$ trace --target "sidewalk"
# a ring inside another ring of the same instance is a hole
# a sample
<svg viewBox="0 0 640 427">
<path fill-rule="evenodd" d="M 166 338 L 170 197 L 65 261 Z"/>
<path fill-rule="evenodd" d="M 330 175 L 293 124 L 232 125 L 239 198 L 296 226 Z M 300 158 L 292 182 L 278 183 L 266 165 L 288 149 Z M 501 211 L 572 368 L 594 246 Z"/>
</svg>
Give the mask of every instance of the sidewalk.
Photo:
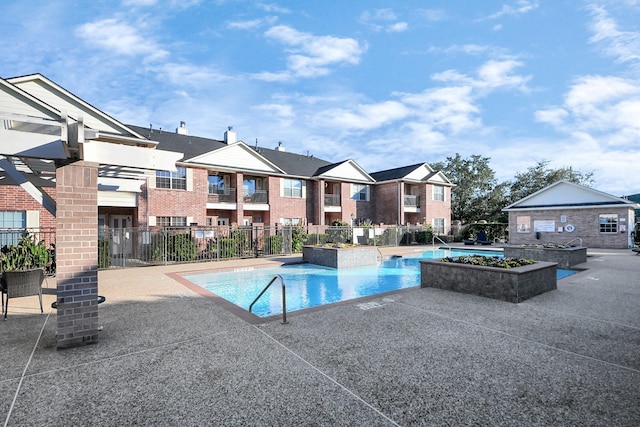
<svg viewBox="0 0 640 427">
<path fill-rule="evenodd" d="M 251 325 L 215 302 L 170 278 L 169 273 L 217 268 L 237 268 L 256 263 L 280 262 L 265 259 L 99 271 L 100 294 L 108 298 L 99 308 L 100 323 L 103 327 L 98 344 L 66 350 L 56 350 L 54 295 L 45 295 L 45 313 L 40 315 L 36 297 L 11 300 L 8 321 L 0 323 L 1 388 L 0 421 L 9 426 L 36 425 L 172 425 L 179 426 L 224 425 L 407 426 L 418 425 L 567 425 L 640 426 L 640 257 L 629 250 L 594 250 L 590 250 L 585 270 L 558 282 L 558 289 L 517 304 L 434 289 L 414 288 L 391 294 L 288 315 L 289 324 L 283 325 L 277 320 Z M 384 255 L 398 253 L 399 248 L 389 248 Z"/>
</svg>

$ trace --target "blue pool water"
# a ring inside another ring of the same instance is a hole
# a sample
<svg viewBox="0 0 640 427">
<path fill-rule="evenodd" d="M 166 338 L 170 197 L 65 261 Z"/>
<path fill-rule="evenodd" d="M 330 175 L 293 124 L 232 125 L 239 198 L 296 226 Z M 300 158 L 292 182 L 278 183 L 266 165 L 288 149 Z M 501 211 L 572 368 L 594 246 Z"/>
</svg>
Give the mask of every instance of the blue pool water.
<svg viewBox="0 0 640 427">
<path fill-rule="evenodd" d="M 420 285 L 419 259 L 435 259 L 444 257 L 475 254 L 489 256 L 502 256 L 502 252 L 439 249 L 421 252 L 411 256 L 396 257 L 387 259 L 379 265 L 373 266 L 336 269 L 309 264 L 297 264 L 271 268 L 243 269 L 224 272 L 184 274 L 185 279 L 247 310 L 255 298 L 276 274 L 280 274 L 286 285 L 286 296 L 287 312 L 294 311 L 416 286 Z M 276 282 L 254 305 L 252 312 L 261 317 L 282 314 L 282 296 L 280 283 Z M 561 272 L 574 272 L 566 270 L 558 270 L 558 279 Z"/>
</svg>

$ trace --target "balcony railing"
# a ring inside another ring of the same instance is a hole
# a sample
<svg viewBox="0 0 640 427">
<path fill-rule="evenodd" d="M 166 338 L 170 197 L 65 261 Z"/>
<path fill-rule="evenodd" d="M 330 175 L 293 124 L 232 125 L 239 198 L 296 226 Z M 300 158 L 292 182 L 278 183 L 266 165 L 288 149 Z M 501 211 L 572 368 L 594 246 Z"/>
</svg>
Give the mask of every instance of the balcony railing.
<svg viewBox="0 0 640 427">
<path fill-rule="evenodd" d="M 338 194 L 325 194 L 324 198 L 325 204 L 325 206 L 341 206 L 340 199 L 340 195 Z"/>
<path fill-rule="evenodd" d="M 213 186 L 209 186 L 208 202 L 213 203 L 236 203 L 236 189 L 234 188 L 223 189 L 219 189 Z"/>
<path fill-rule="evenodd" d="M 420 205 L 420 196 L 416 195 L 405 195 L 404 198 L 404 203 L 405 207 L 419 207 Z"/>
<path fill-rule="evenodd" d="M 268 203 L 268 191 L 266 190 L 254 190 L 256 191 L 252 194 L 244 195 L 243 199 L 244 203 L 264 204 Z"/>
</svg>

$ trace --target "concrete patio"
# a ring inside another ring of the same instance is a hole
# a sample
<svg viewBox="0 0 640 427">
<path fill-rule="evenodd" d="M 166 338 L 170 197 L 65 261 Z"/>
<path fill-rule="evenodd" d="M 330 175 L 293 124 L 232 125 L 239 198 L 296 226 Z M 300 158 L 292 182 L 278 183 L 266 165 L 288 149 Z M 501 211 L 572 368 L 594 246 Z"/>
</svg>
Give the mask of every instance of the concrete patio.
<svg viewBox="0 0 640 427">
<path fill-rule="evenodd" d="M 517 304 L 440 290 L 414 288 L 386 295 L 346 302 L 316 310 L 289 314 L 287 326 L 275 318 L 251 324 L 211 298 L 183 285 L 167 274 L 175 272 L 239 267 L 283 261 L 265 259 L 100 271 L 99 290 L 108 299 L 99 307 L 100 339 L 95 345 L 56 351 L 56 311 L 49 307 L 55 295 L 45 294 L 45 313 L 40 315 L 36 297 L 10 300 L 8 320 L 0 323 L 0 387 L 0 420 L 5 426 L 42 425 L 72 426 L 173 425 L 177 426 L 230 425 L 298 426 L 539 425 L 640 426 L 640 258 L 630 250 L 588 250 L 588 262 L 575 267 L 586 269 L 558 282 L 558 289 Z M 400 248 L 387 248 L 385 255 L 398 254 Z M 56 286 L 50 278 L 46 286 L 52 291 Z"/>
</svg>

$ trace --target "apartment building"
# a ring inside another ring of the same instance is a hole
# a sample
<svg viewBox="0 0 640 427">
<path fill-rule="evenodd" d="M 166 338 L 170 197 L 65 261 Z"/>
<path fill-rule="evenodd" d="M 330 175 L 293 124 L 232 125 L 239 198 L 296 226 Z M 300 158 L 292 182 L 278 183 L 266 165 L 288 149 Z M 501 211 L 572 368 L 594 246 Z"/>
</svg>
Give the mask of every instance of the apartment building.
<svg viewBox="0 0 640 427">
<path fill-rule="evenodd" d="M 81 124 L 87 136 L 117 143 L 152 147 L 157 152 L 171 154 L 181 153 L 174 171 L 160 170 L 154 171 L 110 165 L 105 150 L 105 162 L 100 162 L 97 181 L 99 228 L 236 225 L 328 225 L 337 219 L 351 225 L 365 222 L 392 224 L 431 224 L 438 233 L 448 233 L 451 218 L 450 199 L 452 185 L 442 173 L 434 170 L 426 163 L 383 171 L 369 173 L 353 159 L 331 162 L 308 155 L 289 152 L 281 143 L 273 149 L 249 145 L 239 139 L 235 129 L 228 128 L 221 139 L 205 138 L 191 135 L 184 121 L 173 131 L 123 124 L 39 74 L 1 80 L 10 93 L 0 110 L 9 114 L 43 115 L 40 111 L 24 109 L 24 102 L 15 102 L 15 92 L 21 92 L 31 97 L 30 102 L 41 102 Z M 42 204 L 42 196 L 56 202 L 55 165 L 50 161 L 6 155 L 5 162 L 23 169 L 28 179 L 37 189 L 37 195 L 25 189 L 3 171 L 0 188 L 0 227 L 55 227 L 55 215 Z"/>
</svg>

